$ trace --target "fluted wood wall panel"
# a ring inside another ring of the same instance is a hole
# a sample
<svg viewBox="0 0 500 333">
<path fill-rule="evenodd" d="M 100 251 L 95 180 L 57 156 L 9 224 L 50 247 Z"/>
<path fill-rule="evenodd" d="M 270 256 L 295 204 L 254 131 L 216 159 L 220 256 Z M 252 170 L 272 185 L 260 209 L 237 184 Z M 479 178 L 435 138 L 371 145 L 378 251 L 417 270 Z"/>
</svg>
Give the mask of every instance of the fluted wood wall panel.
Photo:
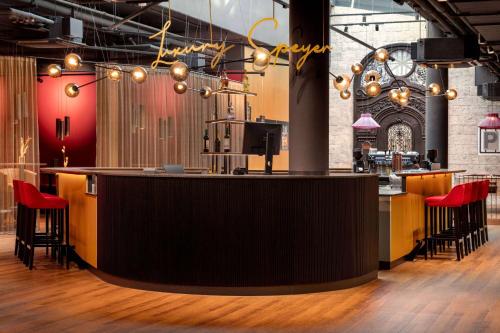
<svg viewBox="0 0 500 333">
<path fill-rule="evenodd" d="M 354 278 L 376 271 L 378 267 L 378 181 L 376 177 L 287 177 L 257 178 L 234 177 L 230 178 L 186 177 L 133 177 L 98 175 L 98 268 L 111 275 L 134 280 L 175 285 L 234 287 L 276 286 L 325 283 Z"/>
</svg>

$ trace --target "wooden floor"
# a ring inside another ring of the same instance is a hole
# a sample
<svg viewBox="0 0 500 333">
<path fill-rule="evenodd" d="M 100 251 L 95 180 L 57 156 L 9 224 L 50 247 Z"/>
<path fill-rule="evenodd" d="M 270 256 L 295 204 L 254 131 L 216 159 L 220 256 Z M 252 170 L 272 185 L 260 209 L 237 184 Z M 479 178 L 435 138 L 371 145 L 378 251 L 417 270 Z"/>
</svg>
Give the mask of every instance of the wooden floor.
<svg viewBox="0 0 500 333">
<path fill-rule="evenodd" d="M 87 271 L 72 267 L 68 272 L 45 259 L 43 249 L 35 259 L 36 270 L 30 272 L 13 256 L 13 236 L 0 236 L 0 332 L 248 332 L 500 332 L 500 226 L 491 226 L 489 243 L 461 262 L 454 261 L 452 251 L 447 257 L 426 261 L 407 262 L 391 271 L 380 272 L 378 280 L 360 287 L 339 291 L 304 295 L 260 297 L 226 297 L 187 295 L 151 292 L 122 288 L 103 282 Z"/>
</svg>

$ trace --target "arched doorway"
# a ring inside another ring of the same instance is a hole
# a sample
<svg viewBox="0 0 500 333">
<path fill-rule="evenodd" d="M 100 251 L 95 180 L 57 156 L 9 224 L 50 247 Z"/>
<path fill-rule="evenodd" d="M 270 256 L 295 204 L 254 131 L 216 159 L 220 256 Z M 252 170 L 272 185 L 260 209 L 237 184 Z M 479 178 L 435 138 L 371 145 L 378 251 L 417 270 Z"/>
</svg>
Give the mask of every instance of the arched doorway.
<svg viewBox="0 0 500 333">
<path fill-rule="evenodd" d="M 354 147 L 360 149 L 362 142 L 369 141 L 373 147 L 379 150 L 392 150 L 389 145 L 394 145 L 395 136 L 389 140 L 389 129 L 393 136 L 396 130 L 404 130 L 405 135 L 411 134 L 410 138 L 405 136 L 406 143 L 404 148 L 424 154 L 425 146 L 425 96 L 426 70 L 416 65 L 411 59 L 410 44 L 404 43 L 397 43 L 384 46 L 396 60 L 380 63 L 373 59 L 373 52 L 369 53 L 361 62 L 365 68 L 363 74 L 356 76 L 353 84 L 354 98 L 354 121 L 358 119 L 362 113 L 371 113 L 373 117 L 382 127 L 377 130 L 354 131 Z M 363 80 L 365 73 L 370 70 L 377 70 L 381 75 L 382 92 L 379 96 L 372 98 L 365 95 L 362 90 L 366 84 Z M 409 87 L 412 93 L 407 106 L 403 107 L 390 101 L 387 94 L 392 89 L 398 87 L 398 83 Z M 396 80 L 388 74 L 387 65 L 396 77 Z"/>
</svg>

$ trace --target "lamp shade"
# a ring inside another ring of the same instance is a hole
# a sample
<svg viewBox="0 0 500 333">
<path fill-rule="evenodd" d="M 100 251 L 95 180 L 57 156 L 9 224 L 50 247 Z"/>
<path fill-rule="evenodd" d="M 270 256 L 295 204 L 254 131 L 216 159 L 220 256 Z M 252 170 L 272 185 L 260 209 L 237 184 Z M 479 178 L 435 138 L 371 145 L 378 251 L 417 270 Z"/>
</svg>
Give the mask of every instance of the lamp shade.
<svg viewBox="0 0 500 333">
<path fill-rule="evenodd" d="M 373 119 L 371 114 L 369 113 L 363 113 L 359 119 L 352 125 L 353 128 L 359 130 L 368 130 L 380 128 L 380 125 Z"/>
<path fill-rule="evenodd" d="M 478 127 L 482 129 L 500 129 L 500 117 L 499 119 L 498 113 L 489 113 L 491 114 L 487 114 L 485 118 L 479 123 Z"/>
</svg>

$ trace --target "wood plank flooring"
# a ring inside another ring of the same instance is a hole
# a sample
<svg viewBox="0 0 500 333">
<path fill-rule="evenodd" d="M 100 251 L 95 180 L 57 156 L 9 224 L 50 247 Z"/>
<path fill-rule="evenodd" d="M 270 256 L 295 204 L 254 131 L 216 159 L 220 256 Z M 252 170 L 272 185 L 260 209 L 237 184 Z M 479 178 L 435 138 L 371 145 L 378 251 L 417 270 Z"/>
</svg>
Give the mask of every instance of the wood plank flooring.
<svg viewBox="0 0 500 333">
<path fill-rule="evenodd" d="M 44 257 L 44 249 L 40 249 L 35 260 L 36 269 L 30 272 L 13 256 L 13 236 L 0 236 L 0 332 L 245 332 L 500 332 L 500 226 L 490 226 L 490 242 L 461 262 L 453 261 L 453 250 L 439 259 L 404 263 L 391 271 L 380 271 L 379 280 L 353 289 L 313 294 L 286 296 L 242 297 L 185 295 L 143 291 L 118 287 L 101 281 L 90 272 L 73 267 L 68 272 Z"/>
</svg>

